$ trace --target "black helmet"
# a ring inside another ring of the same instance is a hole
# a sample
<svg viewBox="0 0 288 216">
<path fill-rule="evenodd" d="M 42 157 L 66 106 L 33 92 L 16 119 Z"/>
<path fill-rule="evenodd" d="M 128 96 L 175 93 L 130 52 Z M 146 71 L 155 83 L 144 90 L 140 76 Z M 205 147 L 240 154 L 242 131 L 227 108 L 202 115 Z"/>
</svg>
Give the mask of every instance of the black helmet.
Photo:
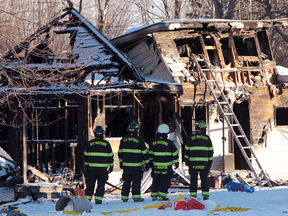
<svg viewBox="0 0 288 216">
<path fill-rule="evenodd" d="M 196 128 L 196 129 L 201 130 L 206 130 L 206 123 L 202 120 L 199 121 L 195 124 Z"/>
<path fill-rule="evenodd" d="M 140 129 L 138 124 L 134 122 L 132 123 L 130 123 L 129 127 L 128 125 L 127 131 L 132 132 L 138 132 L 139 130 Z"/>
<path fill-rule="evenodd" d="M 104 137 L 102 136 L 106 133 L 105 132 L 102 126 L 98 125 L 99 126 L 96 126 L 94 130 L 93 131 L 93 132 L 96 138 L 97 137 L 102 137 L 100 136 Z"/>
</svg>

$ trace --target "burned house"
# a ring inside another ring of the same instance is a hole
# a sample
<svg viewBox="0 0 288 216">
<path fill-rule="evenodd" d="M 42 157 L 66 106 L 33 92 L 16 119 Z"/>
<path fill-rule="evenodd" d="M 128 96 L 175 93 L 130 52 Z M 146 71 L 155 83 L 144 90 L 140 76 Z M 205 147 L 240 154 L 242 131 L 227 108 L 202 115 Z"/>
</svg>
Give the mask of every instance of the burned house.
<svg viewBox="0 0 288 216">
<path fill-rule="evenodd" d="M 123 51 L 137 68 L 139 73 L 144 77 L 146 82 L 160 82 L 169 85 L 177 83 L 182 85 L 183 93 L 175 99 L 175 118 L 178 122 L 181 136 L 184 142 L 193 131 L 195 122 L 199 120 L 205 120 L 208 126 L 208 133 L 211 137 L 214 145 L 214 161 L 212 169 L 226 173 L 232 172 L 236 169 L 251 169 L 250 164 L 260 163 L 260 170 L 257 174 L 267 173 L 272 179 L 288 179 L 288 174 L 285 159 L 288 151 L 287 138 L 288 115 L 287 103 L 288 99 L 287 76 L 279 76 L 268 38 L 268 30 L 275 26 L 287 26 L 287 20 L 261 21 L 204 20 L 172 20 L 153 24 L 132 30 L 121 36 L 111 41 L 116 47 Z M 237 119 L 239 127 L 233 120 L 228 124 L 223 115 L 229 114 Z M 231 131 L 243 130 L 241 136 L 236 134 L 236 139 Z M 231 109 L 230 113 L 224 114 L 228 108 L 225 104 L 229 103 Z M 245 136 L 245 140 L 239 141 L 237 137 Z M 220 98 L 221 94 L 225 96 L 225 102 Z"/>
<path fill-rule="evenodd" d="M 91 138 L 91 132 L 95 125 L 115 125 L 111 129 L 107 127 L 107 134 L 121 136 L 130 122 L 138 118 L 136 108 L 139 103 L 136 101 L 139 93 L 134 88 L 136 81 L 142 82 L 142 78 L 127 58 L 117 49 L 89 22 L 74 9 L 67 9 L 62 15 L 51 21 L 1 57 L 1 131 L 1 147 L 6 150 L 17 163 L 22 166 L 23 160 L 30 165 L 48 173 L 49 168 L 54 174 L 59 166 L 72 167 L 75 173 L 80 173 L 83 163 L 82 157 L 86 141 Z M 56 50 L 55 41 L 61 42 L 60 52 Z M 128 115 L 125 109 L 130 109 L 135 115 Z M 105 109 L 114 109 L 114 112 L 105 112 Z"/>
<path fill-rule="evenodd" d="M 227 173 L 235 170 L 249 168 L 217 106 L 218 99 L 212 97 L 210 88 L 215 89 L 215 83 L 220 84 L 243 129 L 266 172 L 274 179 L 279 178 L 288 179 L 285 167 L 280 167 L 288 150 L 284 133 L 288 123 L 282 116 L 287 115 L 287 88 L 278 78 L 278 74 L 266 31 L 275 25 L 287 25 L 286 20 L 272 21 L 253 21 L 205 20 L 165 21 L 133 30 L 110 41 L 104 36 L 88 21 L 75 10 L 70 8 L 61 15 L 41 28 L 0 58 L 1 64 L 1 114 L 0 139 L 1 147 L 7 151 L 15 161 L 25 169 L 27 164 L 46 172 L 55 173 L 59 167 L 71 167 L 75 175 L 81 173 L 83 164 L 83 153 L 86 141 L 92 138 L 92 129 L 97 125 L 102 125 L 106 130 L 105 137 L 111 142 L 115 153 L 120 138 L 125 135 L 128 124 L 134 121 L 140 124 L 140 136 L 148 143 L 154 136 L 159 124 L 168 123 L 172 132 L 170 136 L 180 149 L 194 129 L 195 122 L 201 119 L 206 121 L 208 128 L 207 132 L 212 138 L 215 151 L 212 169 Z M 217 81 L 208 86 L 204 81 L 201 73 L 205 70 L 208 81 L 215 75 Z M 51 45 L 58 41 L 61 45 L 60 51 Z M 208 64 L 209 70 L 199 68 L 199 64 Z"/>
<path fill-rule="evenodd" d="M 182 85 L 178 83 L 147 83 L 133 63 L 87 20 L 74 9 L 69 8 L 61 15 L 39 29 L 0 58 L 1 62 L 1 108 L 0 145 L 22 169 L 25 178 L 26 170 L 36 168 L 45 173 L 53 174 L 60 171 L 64 167 L 70 167 L 73 171 L 73 175 L 81 174 L 83 166 L 83 154 L 87 140 L 91 139 L 93 135 L 92 131 L 95 126 L 102 125 L 106 130 L 105 136 L 112 144 L 113 149 L 116 154 L 120 138 L 126 135 L 128 125 L 134 121 L 141 125 L 141 136 L 148 142 L 153 138 L 159 124 L 163 122 L 175 122 L 175 106 L 177 97 L 183 93 Z M 119 167 L 115 163 L 115 168 Z"/>
</svg>

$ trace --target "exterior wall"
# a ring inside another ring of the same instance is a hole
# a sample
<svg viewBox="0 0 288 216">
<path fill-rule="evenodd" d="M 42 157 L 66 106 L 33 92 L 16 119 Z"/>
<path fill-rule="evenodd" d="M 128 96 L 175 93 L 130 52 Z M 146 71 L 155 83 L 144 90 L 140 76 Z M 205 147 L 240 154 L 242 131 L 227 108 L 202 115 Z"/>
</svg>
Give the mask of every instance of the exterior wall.
<svg viewBox="0 0 288 216">
<path fill-rule="evenodd" d="M 281 179 L 286 180 L 288 179 L 288 162 L 287 158 L 288 152 L 288 127 L 281 127 L 281 129 L 278 127 L 272 127 L 272 131 L 268 131 L 267 143 L 267 147 L 261 146 L 254 147 L 254 151 L 262 167 L 266 172 L 273 180 L 277 180 Z M 286 133 L 282 131 L 283 128 Z"/>
<path fill-rule="evenodd" d="M 287 158 L 288 152 L 288 126 L 275 126 L 275 107 L 282 106 L 287 107 L 288 95 L 288 89 L 282 89 L 283 93 L 273 98 L 270 98 L 267 87 L 255 88 L 250 87 L 249 89 L 251 98 L 250 108 L 251 132 L 252 140 L 254 141 L 253 146 L 254 151 L 262 167 L 273 180 L 277 179 L 281 179 L 288 180 L 288 162 Z M 261 136 L 260 133 L 264 130 L 259 130 L 267 123 L 267 135 L 264 139 L 264 143 L 258 144 L 259 140 L 257 137 Z M 283 118 L 287 118 L 287 116 L 283 116 Z"/>
</svg>

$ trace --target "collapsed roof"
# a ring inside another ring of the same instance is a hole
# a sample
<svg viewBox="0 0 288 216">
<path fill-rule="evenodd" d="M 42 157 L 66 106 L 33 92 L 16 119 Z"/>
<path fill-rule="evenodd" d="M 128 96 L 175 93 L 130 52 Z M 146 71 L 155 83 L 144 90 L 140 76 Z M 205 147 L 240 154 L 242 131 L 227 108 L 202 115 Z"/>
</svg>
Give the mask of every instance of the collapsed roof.
<svg viewBox="0 0 288 216">
<path fill-rule="evenodd" d="M 116 77 L 121 81 L 127 80 L 138 81 L 143 81 L 143 78 L 137 71 L 131 63 L 118 49 L 114 47 L 106 37 L 94 26 L 73 8 L 68 8 L 63 14 L 39 29 L 0 58 L 1 65 L 0 69 L 1 73 L 1 79 L 0 81 L 3 91 L 15 88 L 31 88 L 36 87 L 39 91 L 43 86 L 43 89 L 52 88 L 55 90 L 61 88 L 81 88 L 86 89 L 90 86 L 85 82 L 86 77 L 92 75 L 92 82 L 94 79 L 94 75 L 100 74 L 105 78 L 109 80 L 112 76 Z"/>
<path fill-rule="evenodd" d="M 146 81 L 156 81 L 160 80 L 173 83 L 197 83 L 202 82 L 201 76 L 197 70 L 193 61 L 192 55 L 204 55 L 216 76 L 218 81 L 221 85 L 232 86 L 246 85 L 251 86 L 268 86 L 271 91 L 274 91 L 272 85 L 278 82 L 276 78 L 277 74 L 276 64 L 272 53 L 266 30 L 274 26 L 288 26 L 288 19 L 256 21 L 244 20 L 204 20 L 169 20 L 129 30 L 126 34 L 111 40 L 114 45 L 125 53 L 131 60 L 136 67 L 139 73 L 144 77 Z M 209 80 L 209 72 L 207 74 Z"/>
</svg>

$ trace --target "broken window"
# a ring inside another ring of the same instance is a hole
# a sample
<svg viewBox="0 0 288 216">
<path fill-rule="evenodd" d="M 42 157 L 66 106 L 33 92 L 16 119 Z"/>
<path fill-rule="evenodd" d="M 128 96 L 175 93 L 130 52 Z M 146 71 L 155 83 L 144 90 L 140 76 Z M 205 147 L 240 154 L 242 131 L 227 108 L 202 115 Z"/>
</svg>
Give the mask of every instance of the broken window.
<svg viewBox="0 0 288 216">
<path fill-rule="evenodd" d="M 249 38 L 245 38 L 238 36 L 234 36 L 234 41 L 237 52 L 239 56 L 258 56 L 258 55 L 255 42 L 255 38 L 253 37 Z"/>
<path fill-rule="evenodd" d="M 283 118 L 284 116 L 288 116 L 288 107 L 276 107 L 275 113 L 276 125 L 279 126 L 287 126 L 288 124 L 288 118 Z"/>
<path fill-rule="evenodd" d="M 257 33 L 257 37 L 259 42 L 260 50 L 261 51 L 260 56 L 262 59 L 263 60 L 272 60 L 272 57 L 269 43 L 267 35 L 265 30 L 262 31 Z"/>
<path fill-rule="evenodd" d="M 203 52 L 203 50 L 200 41 L 199 37 L 194 37 L 196 38 L 187 38 L 175 39 L 174 41 L 177 47 L 180 57 L 190 57 L 191 53 L 198 54 L 202 54 Z"/>
<path fill-rule="evenodd" d="M 119 108 L 121 109 L 115 108 L 106 108 L 106 112 L 105 110 L 106 115 L 105 120 L 105 124 L 107 125 L 106 130 L 106 136 L 109 137 L 122 137 L 126 135 L 127 133 L 127 129 L 129 125 L 130 121 L 130 117 L 131 109 L 129 108 Z"/>
<path fill-rule="evenodd" d="M 227 64 L 228 66 L 231 62 L 232 63 L 233 58 L 232 60 L 232 58 L 231 47 L 229 43 L 229 39 L 227 36 L 226 38 L 222 38 L 220 41 L 221 45 L 221 47 L 223 54 L 226 66 Z"/>
</svg>

